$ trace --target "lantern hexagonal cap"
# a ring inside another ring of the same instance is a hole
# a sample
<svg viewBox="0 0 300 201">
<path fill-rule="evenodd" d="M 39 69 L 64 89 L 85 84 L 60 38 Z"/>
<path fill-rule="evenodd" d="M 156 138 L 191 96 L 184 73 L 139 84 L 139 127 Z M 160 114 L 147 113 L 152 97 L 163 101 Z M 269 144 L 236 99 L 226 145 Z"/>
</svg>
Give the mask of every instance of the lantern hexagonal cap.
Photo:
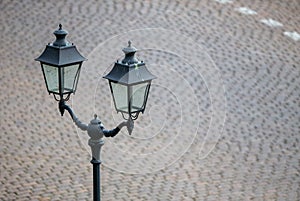
<svg viewBox="0 0 300 201">
<path fill-rule="evenodd" d="M 59 24 L 59 29 L 53 32 L 53 33 L 56 37 L 56 41 L 54 41 L 53 46 L 65 46 L 69 45 L 69 43 L 65 38 L 68 33 L 67 31 L 62 29 L 62 24 Z"/>
<path fill-rule="evenodd" d="M 138 60 L 134 55 L 137 50 L 137 49 L 131 46 L 131 42 L 129 40 L 128 47 L 122 49 L 125 54 L 125 58 L 121 61 L 123 62 L 116 62 L 114 66 L 110 72 L 105 76 L 103 78 L 107 79 L 111 81 L 119 83 L 125 85 L 132 85 L 148 81 L 150 81 L 156 78 L 151 72 L 149 72 L 144 62 L 142 61 L 138 61 Z"/>
<path fill-rule="evenodd" d="M 34 60 L 54 66 L 61 66 L 68 65 L 85 61 L 86 60 L 88 60 L 80 54 L 77 49 L 75 45 L 69 43 L 65 38 L 68 33 L 67 31 L 62 29 L 62 25 L 60 23 L 59 28 L 59 29 L 54 32 L 56 39 L 53 43 L 49 43 L 43 53 L 37 58 Z"/>
<path fill-rule="evenodd" d="M 125 54 L 125 58 L 122 61 L 123 64 L 134 64 L 139 62 L 137 58 L 136 59 L 135 54 L 137 50 L 135 47 L 131 46 L 131 41 L 128 41 L 128 47 L 126 47 L 122 49 Z"/>
<path fill-rule="evenodd" d="M 125 55 L 130 53 L 134 53 L 138 50 L 134 47 L 130 45 L 133 43 L 129 40 L 128 43 L 128 47 L 126 47 L 122 49 L 125 54 Z"/>
</svg>

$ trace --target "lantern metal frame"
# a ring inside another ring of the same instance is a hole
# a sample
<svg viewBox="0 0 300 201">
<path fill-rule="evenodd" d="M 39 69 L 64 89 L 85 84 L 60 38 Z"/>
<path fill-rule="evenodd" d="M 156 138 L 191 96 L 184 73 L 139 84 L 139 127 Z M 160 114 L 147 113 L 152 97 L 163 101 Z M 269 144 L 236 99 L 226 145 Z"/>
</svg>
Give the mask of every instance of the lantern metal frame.
<svg viewBox="0 0 300 201">
<path fill-rule="evenodd" d="M 138 117 L 140 113 L 144 113 L 147 103 L 151 85 L 151 81 L 147 82 L 143 82 L 133 85 L 123 85 L 127 87 L 128 94 L 127 92 L 128 111 L 125 111 L 118 108 L 117 105 L 114 95 L 112 95 L 115 108 L 118 113 L 120 112 L 123 118 L 123 119 L 128 120 L 130 117 L 132 120 L 136 120 Z M 132 106 L 133 108 L 132 103 L 132 87 L 143 83 L 147 83 L 146 89 L 145 91 L 143 100 L 144 100 L 141 108 L 135 108 L 138 110 L 133 112 L 131 110 Z M 112 94 L 114 94 L 111 83 L 117 83 L 119 82 L 109 81 L 110 90 Z M 127 114 L 130 116 L 126 117 L 125 118 L 125 114 Z"/>
<path fill-rule="evenodd" d="M 79 80 L 82 63 L 76 63 L 70 64 L 63 66 L 54 66 L 47 63 L 42 63 L 41 61 L 41 66 L 44 78 L 45 83 L 49 94 L 53 94 L 55 100 L 58 101 L 62 101 L 60 100 L 67 101 L 68 101 L 72 93 L 75 94 L 75 93 L 77 89 L 77 85 Z M 66 92 L 63 91 L 67 88 L 64 88 L 63 90 L 62 84 L 63 83 L 61 83 L 64 78 L 63 79 L 62 72 L 63 68 L 70 66 L 74 66 L 72 65 L 79 65 L 77 68 L 76 74 L 73 83 L 73 87 Z M 56 92 L 49 90 L 48 82 L 45 80 L 47 79 L 44 70 L 45 72 L 44 67 L 43 65 L 47 65 L 58 68 L 58 89 L 59 87 L 58 91 L 60 92 Z M 58 98 L 57 99 L 57 94 L 60 97 Z M 61 92 L 62 91 L 64 92 Z"/>
</svg>

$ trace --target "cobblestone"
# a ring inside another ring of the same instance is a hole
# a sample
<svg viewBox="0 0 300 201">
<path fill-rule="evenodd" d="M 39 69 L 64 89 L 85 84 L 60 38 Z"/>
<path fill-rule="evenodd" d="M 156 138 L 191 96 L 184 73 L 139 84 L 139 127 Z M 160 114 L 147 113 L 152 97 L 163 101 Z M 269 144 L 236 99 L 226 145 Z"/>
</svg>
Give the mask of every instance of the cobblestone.
<svg viewBox="0 0 300 201">
<path fill-rule="evenodd" d="M 0 103 L 0 200 L 35 200 L 39 201 L 66 200 L 92 200 L 92 168 L 86 134 L 77 130 L 67 115 L 60 117 L 55 100 L 47 94 L 39 65 L 34 59 L 39 56 L 46 44 L 54 40 L 52 33 L 60 22 L 69 31 L 68 40 L 74 43 L 82 54 L 90 59 L 84 65 L 76 94 L 70 102 L 78 116 L 85 122 L 89 121 L 95 112 L 100 116 L 106 127 L 110 128 L 122 120 L 113 110 L 107 83 L 99 79 L 113 62 L 122 55 L 121 49 L 130 38 L 136 47 L 142 49 L 138 53 L 158 79 L 154 80 L 145 114 L 140 116 L 132 136 L 123 131 L 116 138 L 107 139 L 102 151 L 103 164 L 101 170 L 102 200 L 276 200 L 300 200 L 300 135 L 300 97 L 299 42 L 286 36 L 285 32 L 300 33 L 299 1 L 263 0 L 236 0 L 223 4 L 217 1 L 204 0 L 180 1 L 98 1 L 94 0 L 82 1 L 5 1 L 0 2 L 1 43 L 0 56 Z M 213 129 L 218 126 L 211 120 L 216 119 L 215 107 L 226 112 L 224 127 L 220 133 Z M 271 19 L 283 25 L 275 28 L 260 23 L 261 19 Z M 255 11 L 256 15 L 246 15 L 235 10 L 242 7 Z M 215 90 L 210 87 L 220 82 L 224 85 Z M 215 101 L 226 106 L 213 105 Z"/>
</svg>

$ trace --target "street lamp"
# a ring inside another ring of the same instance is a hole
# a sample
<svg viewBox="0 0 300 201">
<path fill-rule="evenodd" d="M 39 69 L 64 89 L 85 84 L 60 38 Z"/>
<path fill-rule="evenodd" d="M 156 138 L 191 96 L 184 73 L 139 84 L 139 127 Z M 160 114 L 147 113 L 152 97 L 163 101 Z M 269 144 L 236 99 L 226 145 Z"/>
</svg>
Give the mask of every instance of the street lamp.
<svg viewBox="0 0 300 201">
<path fill-rule="evenodd" d="M 87 132 L 90 137 L 88 144 L 91 148 L 92 153 L 93 175 L 93 193 L 94 201 L 100 201 L 100 166 L 101 162 L 100 155 L 101 148 L 104 144 L 103 137 L 115 137 L 125 125 L 130 135 L 134 126 L 133 120 L 137 119 L 140 112 L 144 112 L 146 105 L 152 79 L 156 78 L 147 69 L 143 61 L 138 61 L 134 54 L 136 53 L 137 49 L 131 46 L 131 41 L 128 42 L 128 47 L 124 48 L 125 57 L 121 62 L 117 61 L 112 69 L 104 78 L 108 79 L 116 110 L 122 113 L 123 118 L 128 121 L 121 122 L 118 126 L 111 130 L 106 130 L 96 114 L 89 124 L 82 123 L 77 117 L 70 106 L 65 103 L 76 90 L 82 64 L 86 60 L 78 51 L 75 45 L 68 42 L 65 38 L 68 32 L 62 29 L 61 23 L 59 29 L 54 32 L 56 39 L 53 43 L 49 43 L 43 53 L 35 60 L 40 62 L 47 89 L 49 93 L 54 95 L 55 100 L 59 101 L 59 109 L 62 117 L 66 109 L 77 127 Z"/>
</svg>

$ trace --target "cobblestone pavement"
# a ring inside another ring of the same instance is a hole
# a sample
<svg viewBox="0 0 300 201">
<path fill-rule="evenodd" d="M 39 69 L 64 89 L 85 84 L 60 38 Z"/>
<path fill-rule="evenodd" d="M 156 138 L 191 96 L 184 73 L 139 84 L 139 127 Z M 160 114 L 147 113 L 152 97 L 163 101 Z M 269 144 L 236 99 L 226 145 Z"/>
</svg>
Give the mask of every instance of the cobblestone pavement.
<svg viewBox="0 0 300 201">
<path fill-rule="evenodd" d="M 54 40 L 52 33 L 60 23 L 69 31 L 68 40 L 74 43 L 82 54 L 89 59 L 83 66 L 77 92 L 70 102 L 83 122 L 88 122 L 96 112 L 109 129 L 122 120 L 110 105 L 111 101 L 107 84 L 101 77 L 108 69 L 109 65 L 122 56 L 121 50 L 130 38 L 136 47 L 142 49 L 137 55 L 146 62 L 149 68 L 158 78 L 153 83 L 146 112 L 137 120 L 133 134 L 129 136 L 125 130 L 115 138 L 107 140 L 102 152 L 101 181 L 102 200 L 300 200 L 300 57 L 300 4 L 299 0 L 282 1 L 278 0 L 261 0 L 145 1 L 50 1 L 17 1 L 1 0 L 0 5 L 1 38 L 0 99 L 0 200 L 35 200 L 39 201 L 58 200 L 92 200 L 92 168 L 86 134 L 77 130 L 68 116 L 60 117 L 55 100 L 47 94 L 39 65 L 34 59 L 39 56 L 47 43 Z"/>
</svg>

